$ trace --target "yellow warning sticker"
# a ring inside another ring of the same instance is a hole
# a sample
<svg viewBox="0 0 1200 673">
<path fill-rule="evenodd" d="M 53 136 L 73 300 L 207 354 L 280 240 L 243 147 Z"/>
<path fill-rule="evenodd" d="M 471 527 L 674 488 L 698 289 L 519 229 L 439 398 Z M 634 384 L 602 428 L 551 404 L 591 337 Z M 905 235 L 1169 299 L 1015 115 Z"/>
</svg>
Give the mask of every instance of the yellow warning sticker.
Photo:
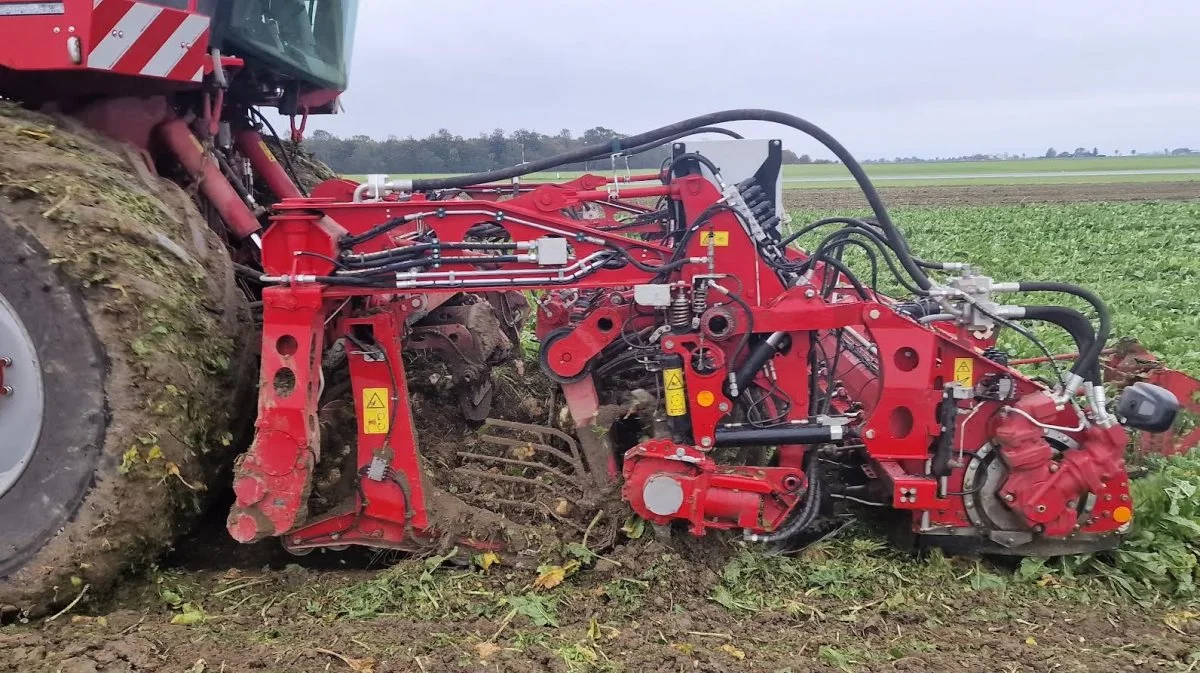
<svg viewBox="0 0 1200 673">
<path fill-rule="evenodd" d="M 714 247 L 727 247 L 729 244 L 729 231 L 718 231 L 714 232 L 708 231 L 701 232 L 700 243 L 703 247 L 709 245 L 710 238 Z"/>
<path fill-rule="evenodd" d="M 387 434 L 390 425 L 388 388 L 364 388 L 363 393 L 363 406 L 362 425 L 364 434 Z"/>
<path fill-rule="evenodd" d="M 271 162 L 277 162 L 277 160 L 267 145 L 264 140 L 260 139 L 260 147 L 263 152 L 266 156 Z"/>
<path fill-rule="evenodd" d="M 668 416 L 682 416 L 687 414 L 687 402 L 682 369 L 667 369 L 663 371 L 664 380 L 665 400 L 666 412 Z"/>
<path fill-rule="evenodd" d="M 954 382 L 965 387 L 973 387 L 974 383 L 974 360 L 971 358 L 955 358 L 954 363 Z"/>
</svg>

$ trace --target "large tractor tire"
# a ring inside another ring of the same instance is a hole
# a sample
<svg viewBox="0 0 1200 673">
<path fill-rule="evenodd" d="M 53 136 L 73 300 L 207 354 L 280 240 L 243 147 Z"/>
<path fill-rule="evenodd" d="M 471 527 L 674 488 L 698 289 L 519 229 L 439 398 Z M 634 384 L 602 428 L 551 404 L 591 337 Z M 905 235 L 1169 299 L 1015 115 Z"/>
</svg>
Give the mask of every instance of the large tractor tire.
<svg viewBox="0 0 1200 673">
<path fill-rule="evenodd" d="M 247 304 L 235 284 L 227 253 L 181 189 L 155 175 L 136 151 L 58 119 L 0 102 L 0 355 L 5 396 L 0 397 L 0 617 L 17 612 L 35 616 L 85 593 L 100 594 L 121 572 L 151 563 L 200 512 L 209 484 L 222 475 L 239 431 L 237 415 L 253 414 L 253 348 Z"/>
</svg>

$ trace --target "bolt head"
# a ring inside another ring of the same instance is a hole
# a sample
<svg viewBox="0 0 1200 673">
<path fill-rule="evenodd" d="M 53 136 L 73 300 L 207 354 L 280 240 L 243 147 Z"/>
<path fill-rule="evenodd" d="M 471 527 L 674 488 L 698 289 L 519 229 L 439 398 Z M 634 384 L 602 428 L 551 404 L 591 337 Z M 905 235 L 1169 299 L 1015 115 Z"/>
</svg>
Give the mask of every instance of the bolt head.
<svg viewBox="0 0 1200 673">
<path fill-rule="evenodd" d="M 877 319 L 882 315 L 878 309 L 871 309 L 868 314 L 869 319 Z"/>
<path fill-rule="evenodd" d="M 14 392 L 13 386 L 8 385 L 4 385 L 0 390 L 0 396 L 11 396 Z"/>
<path fill-rule="evenodd" d="M 700 444 L 705 447 L 710 447 L 713 442 L 712 438 L 706 436 L 701 438 Z"/>
<path fill-rule="evenodd" d="M 718 405 L 718 409 L 723 412 L 728 412 L 730 407 L 728 403 L 722 402 Z"/>
<path fill-rule="evenodd" d="M 1012 502 L 1015 500 L 1015 496 L 1011 493 L 1009 493 L 1004 495 L 1004 500 L 1007 502 Z"/>
<path fill-rule="evenodd" d="M 873 439 L 875 438 L 877 434 L 875 430 L 874 429 L 870 429 L 868 430 L 867 430 L 864 436 L 868 439 Z"/>
<path fill-rule="evenodd" d="M 5 356 L 0 357 L 0 366 L 5 367 L 10 367 L 12 364 L 12 358 Z"/>
<path fill-rule="evenodd" d="M 1049 466 L 1049 471 L 1052 473 L 1056 473 L 1059 469 L 1059 465 L 1056 463 L 1051 463 Z"/>
<path fill-rule="evenodd" d="M 805 291 L 804 296 L 807 298 L 812 298 L 816 296 L 816 291 L 810 288 Z"/>
<path fill-rule="evenodd" d="M 1045 505 L 1039 505 L 1036 507 L 1036 511 L 1040 513 L 1044 513 L 1047 509 Z"/>
<path fill-rule="evenodd" d="M 668 339 L 663 342 L 664 347 L 668 349 L 673 349 L 675 344 L 673 340 Z"/>
</svg>

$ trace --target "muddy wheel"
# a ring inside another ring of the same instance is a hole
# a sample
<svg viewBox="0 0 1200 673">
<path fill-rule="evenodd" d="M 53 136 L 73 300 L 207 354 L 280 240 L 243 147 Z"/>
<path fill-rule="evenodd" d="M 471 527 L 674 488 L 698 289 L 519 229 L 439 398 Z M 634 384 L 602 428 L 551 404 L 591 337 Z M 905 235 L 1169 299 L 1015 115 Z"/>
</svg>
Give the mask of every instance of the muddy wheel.
<svg viewBox="0 0 1200 673">
<path fill-rule="evenodd" d="M 0 511 L 0 575 L 9 575 L 27 563 L 74 514 L 90 485 L 97 464 L 106 426 L 103 351 L 89 323 L 81 298 L 67 288 L 52 266 L 44 249 L 5 220 L 0 220 L 0 363 L 3 380 L 0 403 Z"/>
<path fill-rule="evenodd" d="M 228 256 L 183 192 L 153 174 L 137 155 L 59 120 L 0 103 L 0 358 L 3 365 L 0 404 L 0 615 L 16 611 L 36 615 L 87 592 L 89 597 L 102 593 L 121 572 L 150 564 L 201 511 L 209 486 L 219 480 L 238 439 L 234 409 L 252 409 L 253 354 L 246 303 L 235 286 Z"/>
</svg>

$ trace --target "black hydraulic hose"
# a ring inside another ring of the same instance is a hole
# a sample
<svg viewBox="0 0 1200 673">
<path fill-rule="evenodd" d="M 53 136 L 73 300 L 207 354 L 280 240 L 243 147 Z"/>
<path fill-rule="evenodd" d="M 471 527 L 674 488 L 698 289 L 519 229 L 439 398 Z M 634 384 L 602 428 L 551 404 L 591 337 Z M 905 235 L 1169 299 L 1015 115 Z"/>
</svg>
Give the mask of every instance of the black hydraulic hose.
<svg viewBox="0 0 1200 673">
<path fill-rule="evenodd" d="M 682 132 L 651 142 L 621 150 L 619 155 L 632 156 L 646 152 L 686 137 L 708 133 L 720 134 L 735 139 L 745 139 L 742 135 L 731 130 L 720 127 L 703 127 L 696 129 Z M 615 153 L 606 151 L 592 155 L 587 161 L 607 158 Z"/>
<path fill-rule="evenodd" d="M 369 229 L 358 235 L 350 235 L 343 237 L 338 241 L 339 245 L 342 250 L 347 250 L 358 244 L 371 239 L 377 236 L 387 232 L 410 221 L 407 215 L 390 218 L 390 219 Z"/>
<path fill-rule="evenodd" d="M 477 243 L 469 242 L 434 242 L 432 243 L 422 243 L 394 248 L 382 251 L 357 255 L 343 253 L 341 264 L 350 268 L 360 268 L 373 266 L 398 260 L 403 260 L 421 256 L 426 252 L 433 251 L 437 254 L 445 250 L 474 250 L 511 251 L 517 249 L 517 244 L 510 242 L 481 242 Z M 431 258 L 434 262 L 439 260 Z"/>
<path fill-rule="evenodd" d="M 846 225 L 843 229 L 859 231 L 871 237 L 882 245 L 886 245 L 890 247 L 890 243 L 877 232 L 877 225 L 873 221 L 841 216 L 834 216 L 815 221 L 790 234 L 780 242 L 780 245 L 786 247 L 802 236 L 820 227 L 835 224 L 841 224 Z M 931 269 L 943 269 L 948 265 L 943 262 L 930 262 L 914 256 L 913 260 L 919 267 Z"/>
<path fill-rule="evenodd" d="M 403 271 L 430 266 L 437 261 L 430 258 L 420 258 L 418 259 L 396 261 L 381 265 L 350 269 L 340 273 L 338 277 L 345 278 L 356 278 L 365 279 L 385 275 L 391 275 Z"/>
<path fill-rule="evenodd" d="M 670 174 L 678 163 L 688 160 L 695 160 L 707 167 L 713 175 L 719 175 L 720 169 L 711 160 L 698 153 L 688 152 L 673 158 L 667 164 L 663 172 L 665 174 Z"/>
<path fill-rule="evenodd" d="M 435 243 L 420 243 L 411 245 L 399 247 L 372 253 L 354 254 L 345 249 L 340 255 L 342 262 L 348 266 L 354 266 L 369 265 L 373 263 L 418 256 L 428 251 L 436 249 L 439 244 Z"/>
<path fill-rule="evenodd" d="M 1074 374 L 1084 377 L 1088 363 L 1098 363 L 1103 349 L 1107 343 L 1111 330 L 1111 313 L 1104 301 L 1096 294 L 1086 289 L 1069 283 L 1036 281 L 1022 281 L 1017 284 L 1021 292 L 1053 292 L 1069 294 L 1087 301 L 1095 310 L 1098 317 L 1099 325 L 1095 331 L 1094 341 L 1086 351 L 1080 351 L 1080 357 L 1070 371 Z"/>
<path fill-rule="evenodd" d="M 820 510 L 822 485 L 820 478 L 820 459 L 816 457 L 817 450 L 809 450 L 809 454 L 806 458 L 807 465 L 805 470 L 808 483 L 808 488 L 802 508 L 790 518 L 775 532 L 764 535 L 753 535 L 749 536 L 750 541 L 771 543 L 785 540 L 794 536 L 810 525 L 816 518 Z"/>
<path fill-rule="evenodd" d="M 891 274 L 904 289 L 915 295 L 921 295 L 925 294 L 909 282 L 903 275 L 891 256 L 887 254 L 888 249 L 877 233 L 866 233 L 871 230 L 863 230 L 855 228 L 846 228 L 838 232 L 839 236 L 835 240 L 835 244 L 844 237 L 848 240 L 857 240 L 848 238 L 854 234 L 860 234 L 874 242 Z"/>
<path fill-rule="evenodd" d="M 731 364 L 736 363 L 738 359 L 746 348 L 750 338 L 754 331 L 754 315 L 752 310 L 748 303 L 739 295 L 728 291 L 724 293 L 743 310 L 747 322 L 746 327 L 734 350 L 730 359 Z"/>
<path fill-rule="evenodd" d="M 820 253 L 810 259 L 814 261 L 829 260 L 831 252 L 840 255 L 846 246 L 852 246 L 860 248 L 866 255 L 871 266 L 871 277 L 870 286 L 873 291 L 877 291 L 878 285 L 878 263 L 874 250 L 866 242 L 844 236 L 828 244 L 822 244 Z M 898 281 L 908 289 L 913 292 L 912 286 L 905 281 L 901 276 L 897 276 Z M 891 261 L 887 254 L 882 254 L 891 269 L 896 272 L 895 267 L 891 265 Z"/>
<path fill-rule="evenodd" d="M 1085 315 L 1074 309 L 1068 307 L 1036 305 L 1020 307 L 1024 310 L 1024 319 L 1048 322 L 1060 327 L 1069 333 L 1075 344 L 1079 356 L 1070 371 L 1079 375 L 1094 384 L 1102 383 L 1100 369 L 1098 360 L 1086 360 L 1083 355 L 1089 351 L 1095 339 L 1095 334 L 1092 323 Z"/>
<path fill-rule="evenodd" d="M 357 268 L 343 274 L 338 277 L 372 277 L 411 269 L 444 264 L 465 264 L 476 265 L 498 263 L 513 263 L 521 261 L 517 255 L 498 255 L 496 256 L 457 256 L 423 257 L 416 259 L 398 261 L 380 265 Z"/>
<path fill-rule="evenodd" d="M 864 300 L 870 300 L 870 296 L 860 281 L 843 262 L 831 257 L 825 257 L 824 261 L 843 275 L 851 284 L 860 298 Z"/>
<path fill-rule="evenodd" d="M 647 273 L 663 273 L 675 270 L 687 264 L 689 260 L 686 258 L 677 258 L 659 265 L 648 265 L 638 260 L 625 248 L 611 243 L 608 247 L 616 252 L 637 269 Z"/>
<path fill-rule="evenodd" d="M 861 219 L 839 216 L 820 219 L 813 222 L 788 235 L 780 243 L 781 247 L 789 245 L 802 236 L 818 228 L 832 224 L 842 224 L 860 226 L 867 226 L 866 222 Z"/>
<path fill-rule="evenodd" d="M 233 169 L 225 157 L 222 152 L 213 152 L 218 162 L 220 168 L 222 172 L 238 194 L 249 208 L 256 211 L 259 207 L 254 197 L 250 194 L 242 180 Z M 256 214 L 261 213 L 260 209 Z"/>
<path fill-rule="evenodd" d="M 863 168 L 846 148 L 825 130 L 802 118 L 782 112 L 762 109 L 734 109 L 698 116 L 626 138 L 613 140 L 615 151 L 626 145 L 633 147 L 684 132 L 711 125 L 735 121 L 763 121 L 781 124 L 805 133 L 818 141 L 828 149 L 844 164 L 863 192 L 881 228 L 905 269 L 923 291 L 929 289 L 933 283 L 913 258 L 905 238 L 893 222 L 878 192 Z M 442 178 L 415 179 L 411 182 L 414 191 L 455 188 L 503 180 L 553 168 L 559 165 L 587 160 L 595 153 L 594 149 L 585 147 L 540 160 L 508 168 L 467 175 Z"/>
<path fill-rule="evenodd" d="M 249 279 L 260 281 L 262 276 L 265 275 L 264 271 L 253 268 L 236 262 L 232 262 L 231 265 L 235 272 L 237 274 Z"/>
<path fill-rule="evenodd" d="M 309 195 L 307 190 L 299 179 L 298 174 L 295 170 L 288 152 L 287 152 L 282 140 L 269 120 L 257 109 L 257 108 L 251 107 L 249 108 L 250 113 L 255 115 L 266 127 L 279 145 L 280 153 L 283 158 L 285 168 L 292 179 L 296 187 L 300 193 L 307 197 Z"/>
</svg>

